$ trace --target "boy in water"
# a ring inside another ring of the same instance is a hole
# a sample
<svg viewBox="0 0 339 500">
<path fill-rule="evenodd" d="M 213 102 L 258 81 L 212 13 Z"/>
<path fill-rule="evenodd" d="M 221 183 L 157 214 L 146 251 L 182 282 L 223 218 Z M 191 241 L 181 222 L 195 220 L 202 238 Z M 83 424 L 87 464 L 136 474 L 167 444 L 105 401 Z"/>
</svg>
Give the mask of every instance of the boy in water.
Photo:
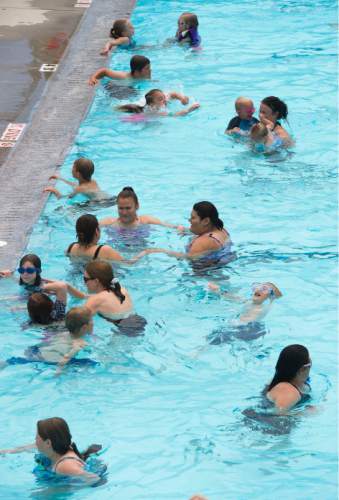
<svg viewBox="0 0 339 500">
<path fill-rule="evenodd" d="M 235 102 L 235 108 L 238 115 L 231 119 L 224 133 L 230 135 L 236 134 L 241 135 L 248 135 L 251 128 L 256 122 L 260 121 L 253 117 L 255 110 L 252 100 L 246 97 L 238 97 Z"/>
<path fill-rule="evenodd" d="M 73 188 L 72 193 L 67 197 L 72 198 L 78 194 L 83 194 L 91 198 L 101 198 L 103 193 L 100 189 L 96 181 L 91 179 L 94 172 L 94 163 L 90 159 L 84 158 L 78 158 L 74 163 L 72 169 L 72 176 L 77 179 L 78 183 L 67 180 L 55 174 L 50 177 L 50 180 L 58 180 L 62 181 Z M 44 192 L 49 192 L 54 194 L 59 200 L 62 196 L 59 190 L 52 186 L 49 186 L 44 189 Z"/>
<path fill-rule="evenodd" d="M 128 79 L 140 80 L 143 79 L 151 79 L 151 64 L 150 60 L 146 57 L 141 55 L 134 55 L 130 61 L 130 72 L 124 71 L 118 71 L 112 70 L 108 68 L 101 68 L 92 75 L 89 80 L 88 85 L 95 86 L 101 78 L 106 77 L 113 79 L 123 80 Z"/>
</svg>

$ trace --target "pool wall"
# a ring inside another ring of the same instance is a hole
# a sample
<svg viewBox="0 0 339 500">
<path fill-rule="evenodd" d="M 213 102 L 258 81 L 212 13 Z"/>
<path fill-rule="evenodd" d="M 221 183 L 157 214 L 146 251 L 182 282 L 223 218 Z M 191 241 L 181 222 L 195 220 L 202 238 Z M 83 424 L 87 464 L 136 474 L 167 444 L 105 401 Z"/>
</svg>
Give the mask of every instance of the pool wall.
<svg viewBox="0 0 339 500">
<path fill-rule="evenodd" d="M 56 72 L 50 80 L 42 97 L 20 141 L 1 168 L 0 198 L 1 203 L 0 240 L 8 243 L 0 248 L 0 268 L 14 268 L 26 245 L 31 231 L 47 200 L 47 196 L 42 190 L 47 186 L 49 178 L 62 163 L 73 143 L 80 124 L 88 111 L 96 91 L 88 85 L 88 79 L 93 72 L 106 64 L 106 58 L 99 55 L 100 50 L 108 38 L 108 33 L 113 20 L 120 17 L 129 17 L 135 5 L 135 0 L 92 0 L 92 4 L 83 17 Z"/>
</svg>

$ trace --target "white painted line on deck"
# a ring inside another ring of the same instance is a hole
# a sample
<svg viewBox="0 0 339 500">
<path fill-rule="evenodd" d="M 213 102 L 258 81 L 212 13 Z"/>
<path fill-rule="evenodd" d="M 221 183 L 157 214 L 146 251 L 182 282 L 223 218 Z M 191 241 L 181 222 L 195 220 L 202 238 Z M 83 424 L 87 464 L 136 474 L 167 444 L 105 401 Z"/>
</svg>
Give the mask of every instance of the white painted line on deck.
<svg viewBox="0 0 339 500">
<path fill-rule="evenodd" d="M 58 64 L 55 64 L 43 63 L 39 70 L 41 72 L 55 72 L 57 70 Z"/>
</svg>

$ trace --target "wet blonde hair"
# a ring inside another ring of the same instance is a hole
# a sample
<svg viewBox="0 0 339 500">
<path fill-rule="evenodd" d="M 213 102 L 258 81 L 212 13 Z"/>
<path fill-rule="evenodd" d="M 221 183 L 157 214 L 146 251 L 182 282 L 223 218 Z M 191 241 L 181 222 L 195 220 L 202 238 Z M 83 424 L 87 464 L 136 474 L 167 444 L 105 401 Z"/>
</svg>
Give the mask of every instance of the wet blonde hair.
<svg viewBox="0 0 339 500">
<path fill-rule="evenodd" d="M 256 140 L 265 138 L 268 134 L 268 130 L 266 126 L 262 123 L 257 123 L 253 125 L 250 130 L 250 135 L 251 139 Z"/>
</svg>

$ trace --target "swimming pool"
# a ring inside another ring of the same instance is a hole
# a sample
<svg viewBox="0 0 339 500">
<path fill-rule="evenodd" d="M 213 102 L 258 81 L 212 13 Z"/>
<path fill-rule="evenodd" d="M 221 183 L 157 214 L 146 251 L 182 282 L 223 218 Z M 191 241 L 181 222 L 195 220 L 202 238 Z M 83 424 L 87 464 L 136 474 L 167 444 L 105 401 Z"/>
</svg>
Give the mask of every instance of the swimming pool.
<svg viewBox="0 0 339 500">
<path fill-rule="evenodd" d="M 95 160 L 97 181 L 114 195 L 124 186 L 133 185 L 141 201 L 141 211 L 172 222 L 185 223 L 194 202 L 208 198 L 217 206 L 234 243 L 239 258 L 226 269 L 195 273 L 189 264 L 161 255 L 151 255 L 132 267 L 120 268 L 117 273 L 132 295 L 138 312 L 148 319 L 145 337 L 137 339 L 113 337 L 110 324 L 96 317 L 92 356 L 103 363 L 97 368 L 67 372 L 57 379 L 52 369 L 39 366 L 12 366 L 1 371 L 2 405 L 0 420 L 4 432 L 0 448 L 29 442 L 34 435 L 36 419 L 57 415 L 67 419 L 76 441 L 81 448 L 92 442 L 103 443 L 109 472 L 107 483 L 98 489 L 50 492 L 50 498 L 77 498 L 170 499 L 187 498 L 195 491 L 201 491 L 212 500 L 259 498 L 336 499 L 337 463 L 337 398 L 336 277 L 337 255 L 335 218 L 337 197 L 336 140 L 336 4 L 331 1 L 273 1 L 253 2 L 189 2 L 140 0 L 132 17 L 139 45 L 152 46 L 139 51 L 151 58 L 154 82 L 135 84 L 140 96 L 152 87 L 182 91 L 201 102 L 201 110 L 182 119 L 167 118 L 145 123 L 123 123 L 113 107 L 117 104 L 100 87 L 88 117 L 81 126 L 75 144 L 61 171 L 69 179 L 71 163 L 80 154 Z M 245 420 L 242 411 L 255 405 L 263 386 L 271 378 L 279 351 L 294 341 L 307 345 L 313 359 L 312 377 L 313 401 L 319 410 L 311 415 L 296 415 L 290 432 L 270 432 L 267 426 L 255 426 Z M 297 139 L 293 153 L 262 158 L 224 136 L 223 130 L 234 113 L 233 102 L 241 93 L 254 98 L 257 109 L 261 98 L 273 94 L 289 103 L 291 128 Z M 278 284 L 284 295 L 266 319 L 267 335 L 251 343 L 239 342 L 207 348 L 207 336 L 237 314 L 239 306 L 223 301 L 206 291 L 206 282 L 213 279 L 246 296 L 253 281 L 269 280 Z M 66 279 L 82 287 L 82 280 L 62 254 L 74 237 L 74 223 L 84 208 L 50 199 L 32 235 L 28 249 L 41 255 L 45 276 Z M 24 303 L 5 298 L 19 293 L 15 282 L 0 280 L 0 289 L 3 314 L 1 345 L 2 359 L 21 354 L 26 347 L 37 342 L 42 334 L 41 328 L 20 328 L 27 319 Z M 48 486 L 34 482 L 32 455 L 14 455 L 1 459 L 2 497 L 37 498 Z M 185 10 L 198 13 L 204 50 L 194 53 L 177 46 L 159 46 L 175 29 L 178 15 Z M 186 241 L 173 231 L 152 227 L 146 245 L 182 249 Z M 113 55 L 112 67 L 126 70 L 131 53 L 122 50 Z M 100 208 L 91 212 L 100 217 L 111 214 L 113 210 Z M 135 248 L 121 244 L 120 250 L 129 255 L 136 253 Z"/>
</svg>

